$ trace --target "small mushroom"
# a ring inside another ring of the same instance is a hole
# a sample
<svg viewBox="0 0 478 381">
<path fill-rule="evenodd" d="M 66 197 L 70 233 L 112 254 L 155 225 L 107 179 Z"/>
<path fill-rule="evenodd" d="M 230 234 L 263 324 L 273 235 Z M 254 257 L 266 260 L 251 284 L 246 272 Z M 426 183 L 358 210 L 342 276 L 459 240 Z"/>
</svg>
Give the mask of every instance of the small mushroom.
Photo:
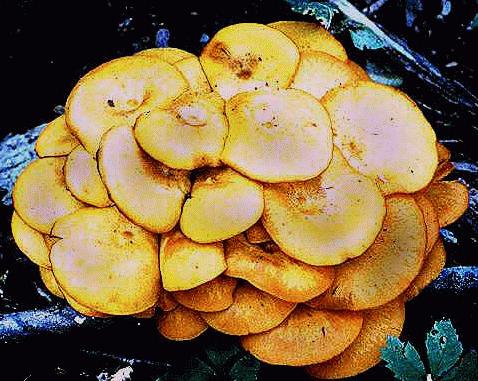
<svg viewBox="0 0 478 381">
<path fill-rule="evenodd" d="M 225 274 L 229 276 L 245 279 L 259 289 L 286 301 L 298 303 L 307 301 L 319 295 L 329 288 L 334 278 L 334 268 L 314 266 L 299 262 L 291 258 L 279 250 L 268 252 L 259 246 L 248 243 L 244 237 L 238 236 L 226 241 L 225 248 L 227 268 Z"/>
<path fill-rule="evenodd" d="M 248 229 L 246 230 L 245 234 L 248 242 L 255 244 L 260 243 L 269 242 L 267 241 L 272 241 L 272 239 L 260 221 L 258 221 L 252 226 Z"/>
<path fill-rule="evenodd" d="M 188 83 L 181 73 L 173 66 L 162 60 L 152 57 L 138 55 L 119 58 L 106 63 L 94 69 L 81 78 L 68 97 L 66 108 L 66 121 L 71 130 L 90 154 L 95 155 L 99 147 L 102 136 L 113 127 L 124 126 L 132 127 L 136 119 L 141 114 L 158 106 L 166 105 L 188 89 Z"/>
<path fill-rule="evenodd" d="M 197 177 L 192 187 L 191 197 L 187 199 L 184 205 L 180 221 L 180 226 L 183 233 L 194 241 L 205 243 L 221 241 L 232 237 L 246 230 L 259 220 L 262 214 L 264 206 L 262 185 L 241 175 L 230 168 L 219 168 L 217 169 L 208 169 Z"/>
<path fill-rule="evenodd" d="M 351 66 L 345 62 L 335 57 L 323 52 L 310 50 L 301 53 L 301 59 L 293 80 L 290 86 L 292 88 L 303 90 L 320 100 L 329 90 L 345 85 L 356 83 L 360 78 Z"/>
<path fill-rule="evenodd" d="M 59 298 L 63 299 L 65 298 L 62 291 L 57 282 L 55 278 L 52 270 L 44 267 L 39 266 L 39 271 L 42 282 L 49 292 Z"/>
<path fill-rule="evenodd" d="M 451 152 L 441 143 L 437 142 L 436 146 L 437 150 L 438 160 L 438 166 L 433 177 L 433 181 L 437 181 L 441 180 L 450 174 L 455 168 L 452 162 L 450 162 L 451 156 Z"/>
<path fill-rule="evenodd" d="M 195 55 L 186 51 L 180 49 L 169 47 L 159 48 L 146 49 L 135 54 L 138 55 L 156 58 L 164 61 L 176 67 L 186 79 L 191 90 L 197 93 L 206 93 L 212 91 L 206 76 L 198 59 Z"/>
<path fill-rule="evenodd" d="M 293 41 L 301 53 L 302 52 L 312 50 L 326 53 L 342 61 L 347 61 L 347 54 L 344 47 L 342 45 L 334 36 L 318 23 L 298 21 L 279 21 L 268 24 L 268 26 L 272 27 L 282 32 Z"/>
<path fill-rule="evenodd" d="M 171 340 L 178 341 L 191 340 L 199 336 L 207 330 L 208 326 L 197 311 L 191 310 L 179 304 L 175 309 L 164 313 L 158 320 L 158 330 L 162 336 Z"/>
<path fill-rule="evenodd" d="M 458 181 L 438 181 L 432 183 L 428 188 L 424 190 L 424 194 L 430 201 L 436 211 L 440 227 L 448 226 L 457 220 L 464 214 L 468 207 L 469 203 L 469 195 L 467 186 Z"/>
<path fill-rule="evenodd" d="M 317 308 L 360 310 L 378 307 L 396 298 L 408 288 L 420 271 L 425 257 L 426 240 L 424 219 L 420 209 L 411 196 L 401 194 L 388 197 L 386 201 L 386 214 L 381 231 L 374 242 L 365 253 L 336 267 L 336 277 L 330 288 L 322 294 L 306 304 Z"/>
<path fill-rule="evenodd" d="M 449 149 L 441 143 L 437 142 L 436 145 L 438 159 L 438 163 L 441 164 L 451 159 L 451 153 Z"/>
<path fill-rule="evenodd" d="M 303 181 L 319 175 L 329 164 L 332 153 L 332 132 L 330 126 L 330 120 L 324 108 L 317 99 L 303 91 L 295 89 L 269 91 L 263 90 L 240 93 L 229 100 L 226 104 L 226 114 L 230 127 L 222 155 L 223 162 L 236 170 L 253 179 L 265 182 Z M 293 113 L 292 110 L 301 110 Z"/>
<path fill-rule="evenodd" d="M 446 260 L 446 252 L 441 237 L 435 243 L 430 252 L 428 252 L 423 264 L 418 275 L 417 276 L 403 294 L 404 300 L 408 301 L 419 295 L 420 292 L 434 280 L 438 277 L 445 266 Z"/>
<path fill-rule="evenodd" d="M 65 157 L 49 157 L 35 160 L 26 167 L 17 179 L 13 191 L 13 203 L 16 211 L 23 221 L 33 228 L 45 234 L 49 234 L 53 225 L 57 219 L 73 212 L 83 207 L 83 203 L 75 198 L 67 189 L 63 170 L 66 159 Z"/>
<path fill-rule="evenodd" d="M 429 253 L 435 244 L 440 234 L 440 227 L 437 212 L 434 207 L 432 203 L 422 192 L 417 192 L 419 193 L 414 194 L 414 198 L 417 204 L 421 210 L 423 215 L 426 229 L 426 234 L 427 240 L 425 253 Z"/>
<path fill-rule="evenodd" d="M 69 154 L 65 164 L 64 171 L 66 186 L 75 197 L 83 202 L 94 206 L 101 207 L 111 206 L 113 203 L 109 198 L 107 190 L 101 179 L 96 161 L 82 146 L 77 147 Z"/>
<path fill-rule="evenodd" d="M 214 279 L 189 290 L 172 292 L 172 294 L 177 301 L 184 306 L 197 311 L 208 312 L 220 311 L 229 307 L 233 302 L 233 294 L 237 284 L 237 280 L 227 276 L 220 275 Z"/>
<path fill-rule="evenodd" d="M 157 300 L 157 305 L 160 309 L 161 310 L 165 312 L 170 311 L 174 309 L 178 306 L 178 302 L 176 300 L 173 296 L 172 293 L 164 289 L 164 288 L 161 281 L 160 283 L 158 301 Z"/>
<path fill-rule="evenodd" d="M 424 188 L 432 179 L 438 163 L 435 132 L 415 103 L 406 95 L 394 88 L 369 81 L 360 81 L 356 84 L 333 89 L 321 100 L 331 117 L 334 134 L 334 142 L 340 149 L 351 166 L 374 180 L 385 195 L 399 192 L 412 193 Z"/>
<path fill-rule="evenodd" d="M 11 229 L 14 240 L 21 252 L 25 254 L 31 261 L 41 267 L 50 269 L 51 267 L 49 256 L 50 251 L 45 242 L 43 234 L 28 225 L 20 218 L 18 214 L 14 211 L 11 221 Z"/>
<path fill-rule="evenodd" d="M 61 238 L 52 248 L 50 257 L 55 277 L 62 290 L 81 305 L 95 311 L 113 315 L 127 315 L 141 312 L 155 305 L 159 295 L 159 265 L 157 236 L 132 223 L 114 207 L 100 208 L 87 207 L 63 217 L 55 223 L 51 234 Z"/>
<path fill-rule="evenodd" d="M 224 99 L 228 99 L 238 93 L 264 87 L 285 88 L 289 85 L 296 70 L 299 59 L 299 51 L 293 42 L 281 32 L 265 25 L 253 23 L 240 23 L 223 28 L 210 40 L 203 50 L 200 56 L 200 62 L 213 89 L 219 93 Z"/>
<path fill-rule="evenodd" d="M 176 99 L 165 109 L 158 108 L 140 116 L 136 122 L 134 131 L 136 140 L 143 149 L 153 158 L 172 168 L 190 170 L 204 166 L 220 166 L 220 158 L 228 132 L 228 124 L 224 114 L 224 100 L 216 93 L 205 93 L 196 95 L 188 92 Z"/>
<path fill-rule="evenodd" d="M 162 234 L 160 249 L 160 259 L 161 277 L 164 289 L 168 291 L 190 290 L 212 280 L 221 274 L 226 269 L 226 263 L 224 257 L 224 250 L 222 242 L 207 243 L 207 244 L 195 242 L 186 237 L 178 230 Z"/>
<path fill-rule="evenodd" d="M 292 312 L 288 318 L 279 325 L 266 332 L 246 336 L 240 339 L 244 349 L 260 360 L 270 364 L 296 366 L 304 366 L 326 361 L 343 352 L 355 339 L 361 330 L 363 318 L 360 314 L 350 311 L 329 311 L 315 310 L 301 304 Z"/>
<path fill-rule="evenodd" d="M 213 329 L 231 335 L 245 335 L 267 331 L 280 324 L 295 308 L 296 304 L 282 300 L 263 292 L 248 284 L 239 284 L 234 293 L 234 300 L 231 306 L 222 311 L 214 312 L 202 312 L 201 316 Z"/>
<path fill-rule="evenodd" d="M 354 376 L 371 368 L 380 362 L 381 356 L 381 350 L 386 344 L 387 336 L 399 337 L 405 320 L 405 307 L 403 301 L 396 299 L 389 303 L 376 309 L 366 310 L 362 312 L 363 322 L 360 332 L 356 339 L 341 353 L 328 361 L 308 366 L 305 369 L 308 374 L 319 379 L 340 379 Z"/>
<path fill-rule="evenodd" d="M 66 123 L 64 115 L 61 115 L 48 124 L 39 135 L 35 145 L 35 151 L 39 157 L 44 157 L 63 156 L 67 155 L 76 147 L 80 144 L 78 140 L 71 132 Z"/>
<path fill-rule="evenodd" d="M 160 233 L 171 230 L 179 220 L 183 203 L 190 188 L 190 183 L 187 171 L 173 170 L 149 157 L 138 145 L 134 137 L 132 128 L 126 126 L 114 128 L 107 132 L 102 140 L 100 149 L 98 153 L 98 162 L 100 174 L 112 200 L 125 215 L 135 223 L 153 232 Z"/>
<path fill-rule="evenodd" d="M 284 253 L 300 261 L 316 266 L 340 264 L 348 259 L 362 255 L 373 242 L 380 231 L 385 214 L 385 201 L 378 188 L 372 181 L 349 166 L 339 150 L 335 147 L 332 160 L 328 168 L 319 176 L 307 181 L 264 185 L 264 194 L 265 204 L 262 222 L 267 231 Z"/>
</svg>

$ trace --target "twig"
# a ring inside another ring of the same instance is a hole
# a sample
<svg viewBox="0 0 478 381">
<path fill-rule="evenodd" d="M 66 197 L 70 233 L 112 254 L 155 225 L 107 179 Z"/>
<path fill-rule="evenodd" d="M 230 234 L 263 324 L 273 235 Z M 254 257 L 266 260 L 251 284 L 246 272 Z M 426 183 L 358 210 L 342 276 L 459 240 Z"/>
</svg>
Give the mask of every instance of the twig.
<svg viewBox="0 0 478 381">
<path fill-rule="evenodd" d="M 409 48 L 403 41 L 387 32 L 362 13 L 347 0 L 328 0 L 333 4 L 349 19 L 369 29 L 379 38 L 383 41 L 386 49 L 395 53 L 394 55 L 405 67 L 409 71 L 413 72 L 428 84 L 437 89 L 437 92 L 443 96 L 448 101 L 454 104 L 463 106 L 474 116 L 478 115 L 478 97 L 472 93 L 462 84 L 458 81 L 446 78 L 442 75 L 439 69 L 423 56 Z"/>
<path fill-rule="evenodd" d="M 364 14 L 369 15 L 370 15 L 376 12 L 382 8 L 389 0 L 377 0 L 368 6 L 363 10 Z"/>
<path fill-rule="evenodd" d="M 0 342 L 4 343 L 19 342 L 27 338 L 45 335 L 60 335 L 67 334 L 79 329 L 101 329 L 113 323 L 114 319 L 98 319 L 86 317 L 78 313 L 69 307 L 61 307 L 55 306 L 47 309 L 38 309 L 7 314 L 0 315 Z"/>
<path fill-rule="evenodd" d="M 119 362 L 125 365 L 140 365 L 145 366 L 152 367 L 158 370 L 164 367 L 166 368 L 171 367 L 171 364 L 158 362 L 145 359 L 132 359 L 109 353 L 102 352 L 93 350 L 81 349 L 80 352 L 88 356 Z"/>
</svg>

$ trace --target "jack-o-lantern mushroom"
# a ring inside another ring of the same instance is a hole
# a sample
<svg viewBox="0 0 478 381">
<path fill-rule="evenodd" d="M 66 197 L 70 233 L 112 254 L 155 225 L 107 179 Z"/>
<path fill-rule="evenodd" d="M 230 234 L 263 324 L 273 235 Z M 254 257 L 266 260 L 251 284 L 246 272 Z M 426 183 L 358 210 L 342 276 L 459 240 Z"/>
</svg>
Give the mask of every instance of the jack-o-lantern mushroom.
<svg viewBox="0 0 478 381">
<path fill-rule="evenodd" d="M 453 170 L 450 151 L 436 140 L 435 132 L 415 103 L 399 90 L 374 82 L 361 67 L 349 59 L 343 45 L 319 24 L 296 21 L 279 21 L 267 25 L 244 23 L 225 27 L 212 37 L 199 56 L 176 48 L 153 48 L 107 62 L 83 76 L 67 98 L 65 115 L 50 122 L 37 139 L 36 152 L 40 158 L 29 164 L 18 178 L 13 193 L 12 234 L 20 250 L 36 265 L 46 289 L 83 315 L 106 319 L 118 314 L 153 319 L 158 308 L 157 330 L 163 337 L 175 341 L 192 340 L 210 328 L 226 334 L 239 336 L 242 347 L 263 362 L 304 368 L 311 377 L 326 379 L 355 376 L 378 363 L 387 335 L 399 335 L 405 319 L 405 303 L 418 295 L 442 270 L 446 262 L 445 248 L 439 236 L 440 228 L 456 221 L 468 207 L 468 189 L 462 182 L 442 180 Z"/>
</svg>

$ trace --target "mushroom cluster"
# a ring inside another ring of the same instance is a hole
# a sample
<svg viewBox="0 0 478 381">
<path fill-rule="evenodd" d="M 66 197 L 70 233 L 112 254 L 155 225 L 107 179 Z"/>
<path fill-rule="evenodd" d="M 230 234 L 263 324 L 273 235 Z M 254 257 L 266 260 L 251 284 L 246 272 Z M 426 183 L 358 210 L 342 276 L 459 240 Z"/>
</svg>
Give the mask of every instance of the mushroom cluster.
<svg viewBox="0 0 478 381">
<path fill-rule="evenodd" d="M 12 220 L 13 236 L 20 249 L 38 266 L 45 286 L 81 313 L 98 318 L 124 314 L 150 318 L 158 312 L 158 332 L 171 340 L 190 340 L 210 327 L 226 334 L 240 336 L 242 347 L 266 363 L 304 367 L 314 377 L 325 379 L 346 377 L 360 373 L 377 364 L 387 335 L 399 336 L 404 320 L 404 303 L 414 297 L 439 274 L 445 263 L 445 253 L 438 230 L 459 218 L 468 206 L 468 191 L 462 183 L 442 179 L 453 170 L 449 151 L 436 140 L 435 133 L 415 103 L 401 91 L 372 81 L 363 69 L 349 59 L 342 45 L 322 27 L 311 23 L 283 21 L 266 25 L 246 23 L 225 27 L 212 38 L 199 57 L 176 48 L 151 49 L 105 63 L 82 77 L 67 99 L 65 114 L 48 124 L 35 145 L 39 158 L 28 166 L 18 178 L 13 193 L 15 211 Z"/>
</svg>

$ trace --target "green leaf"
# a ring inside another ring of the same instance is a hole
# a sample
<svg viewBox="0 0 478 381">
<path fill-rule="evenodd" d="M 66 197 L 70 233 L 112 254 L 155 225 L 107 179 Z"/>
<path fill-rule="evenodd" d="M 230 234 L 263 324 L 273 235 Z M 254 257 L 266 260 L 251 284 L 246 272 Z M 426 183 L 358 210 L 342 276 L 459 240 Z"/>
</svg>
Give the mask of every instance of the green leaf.
<svg viewBox="0 0 478 381">
<path fill-rule="evenodd" d="M 352 41 L 355 47 L 361 50 L 369 49 L 372 50 L 383 48 L 385 44 L 382 39 L 381 39 L 371 30 L 367 27 L 360 25 L 351 25 L 350 30 Z"/>
<path fill-rule="evenodd" d="M 240 358 L 232 367 L 229 373 L 229 375 L 232 381 L 257 381 L 258 379 L 260 367 L 260 362 L 255 358 L 248 354 Z"/>
<path fill-rule="evenodd" d="M 478 357 L 476 351 L 470 351 L 464 355 L 462 359 L 458 362 L 456 366 L 454 367 L 447 373 L 441 378 L 441 381 L 474 381 L 478 380 Z"/>
<path fill-rule="evenodd" d="M 315 1 L 311 2 L 307 0 L 286 0 L 291 7 L 292 11 L 306 15 L 314 16 L 327 30 L 330 27 L 333 17 L 337 10 L 335 6 L 329 3 L 319 2 Z"/>
<path fill-rule="evenodd" d="M 370 61 L 366 61 L 366 70 L 372 80 L 376 82 L 395 87 L 400 87 L 403 83 L 403 78 L 395 74 L 390 68 L 382 66 Z"/>
<path fill-rule="evenodd" d="M 427 334 L 426 341 L 426 347 L 430 368 L 433 378 L 439 377 L 453 367 L 459 359 L 463 351 L 463 347 L 458 338 L 457 333 L 450 320 L 442 320 L 435 323 L 431 331 Z"/>
<path fill-rule="evenodd" d="M 173 369 L 167 372 L 162 376 L 155 381 L 210 381 L 214 380 L 216 375 L 213 369 L 207 364 L 199 358 L 192 358 L 190 362 L 183 368 L 179 369 Z"/>
<path fill-rule="evenodd" d="M 226 346 L 222 347 L 218 346 L 212 346 L 208 347 L 205 351 L 206 357 L 208 361 L 216 370 L 220 370 L 224 368 L 229 361 L 234 357 L 239 355 L 242 351 L 239 347 L 234 345 L 229 345 L 231 346 Z"/>
<path fill-rule="evenodd" d="M 390 369 L 398 380 L 403 381 L 417 381 L 424 380 L 426 375 L 424 364 L 421 360 L 417 351 L 410 343 L 403 343 L 398 338 L 389 336 L 387 339 L 386 347 L 382 348 L 381 353 L 382 359 L 387 363 L 386 367 Z"/>
</svg>

